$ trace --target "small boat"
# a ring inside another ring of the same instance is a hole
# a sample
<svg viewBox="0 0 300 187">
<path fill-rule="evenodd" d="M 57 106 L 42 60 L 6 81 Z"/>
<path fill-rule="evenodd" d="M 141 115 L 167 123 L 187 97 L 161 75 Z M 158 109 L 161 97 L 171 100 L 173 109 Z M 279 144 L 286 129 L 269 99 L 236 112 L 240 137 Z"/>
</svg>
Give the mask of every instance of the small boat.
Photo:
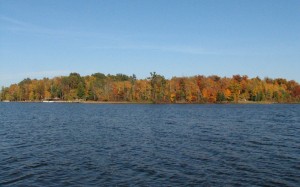
<svg viewBox="0 0 300 187">
<path fill-rule="evenodd" d="M 41 102 L 45 103 L 54 103 L 54 101 L 53 101 L 52 101 L 45 100 Z"/>
</svg>

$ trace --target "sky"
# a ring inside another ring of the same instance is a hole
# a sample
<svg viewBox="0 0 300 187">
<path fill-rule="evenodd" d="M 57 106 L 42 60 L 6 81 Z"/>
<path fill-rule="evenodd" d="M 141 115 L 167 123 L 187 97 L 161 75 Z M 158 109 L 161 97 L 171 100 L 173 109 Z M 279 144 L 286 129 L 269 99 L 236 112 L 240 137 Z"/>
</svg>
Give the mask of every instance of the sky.
<svg viewBox="0 0 300 187">
<path fill-rule="evenodd" d="M 107 74 L 123 73 L 129 75 L 135 74 L 139 78 L 145 78 L 154 71 L 170 79 L 172 76 L 215 75 L 230 77 L 237 74 L 253 77 L 285 78 L 300 81 L 300 0 L 149 0 L 21 0 L 0 0 L 0 86 L 7 86 L 13 83 L 17 83 L 25 78 L 38 78 L 66 75 L 72 72 L 77 72 L 84 75 L 100 72 Z"/>
</svg>

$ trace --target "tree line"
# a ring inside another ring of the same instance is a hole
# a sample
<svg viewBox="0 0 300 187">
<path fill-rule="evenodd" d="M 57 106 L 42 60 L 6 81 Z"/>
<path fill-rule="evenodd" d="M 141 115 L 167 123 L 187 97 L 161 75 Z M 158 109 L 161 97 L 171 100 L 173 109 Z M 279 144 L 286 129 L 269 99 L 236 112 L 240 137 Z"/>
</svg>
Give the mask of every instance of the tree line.
<svg viewBox="0 0 300 187">
<path fill-rule="evenodd" d="M 260 79 L 259 77 L 253 78 L 248 78 L 248 76 L 234 75 L 230 78 L 226 77 L 220 77 L 216 75 L 208 76 L 199 75 L 188 77 L 173 77 L 169 79 L 152 71 L 147 79 L 137 79 L 134 74 L 130 76 L 124 74 L 108 75 L 101 73 L 97 73 L 86 76 L 82 76 L 78 73 L 71 73 L 67 76 L 54 77 L 53 79 L 46 78 L 39 80 L 26 78 L 17 84 L 13 84 L 8 87 L 2 87 L 0 94 L 0 100 L 19 101 L 61 100 L 68 101 L 80 100 L 89 101 L 138 102 L 165 103 L 209 103 L 246 102 L 250 101 L 259 102 L 276 102 L 281 103 L 300 102 L 300 84 L 293 80 L 288 80 L 281 78 L 274 79 L 268 78 Z"/>
</svg>

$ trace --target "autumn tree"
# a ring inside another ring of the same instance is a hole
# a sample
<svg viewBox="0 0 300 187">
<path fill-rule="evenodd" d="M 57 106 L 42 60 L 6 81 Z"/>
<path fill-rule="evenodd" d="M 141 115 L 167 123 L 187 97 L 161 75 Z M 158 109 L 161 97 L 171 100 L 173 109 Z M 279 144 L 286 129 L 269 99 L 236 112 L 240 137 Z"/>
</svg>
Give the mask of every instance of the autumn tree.
<svg viewBox="0 0 300 187">
<path fill-rule="evenodd" d="M 80 99 L 98 101 L 129 101 L 163 103 L 161 102 L 172 103 L 180 102 L 193 103 L 210 103 L 237 102 L 241 100 L 247 100 L 257 102 L 265 101 L 272 102 L 300 102 L 300 86 L 296 81 L 279 78 L 275 79 L 267 78 L 261 79 L 257 77 L 249 79 L 246 75 L 234 75 L 230 78 L 213 75 L 208 77 L 201 75 L 190 77 L 173 77 L 167 81 L 164 76 L 156 74 L 156 72 L 151 72 L 147 79 L 137 79 L 135 75 L 129 76 L 124 74 L 108 75 L 101 73 L 97 73 L 90 75 L 84 77 L 77 73 L 72 73 L 68 76 L 55 77 L 51 79 L 45 78 L 40 80 L 27 78 L 21 81 L 17 84 L 13 84 L 8 87 L 1 87 L 0 100 L 21 101 L 37 101 L 53 99 L 70 100 Z"/>
</svg>

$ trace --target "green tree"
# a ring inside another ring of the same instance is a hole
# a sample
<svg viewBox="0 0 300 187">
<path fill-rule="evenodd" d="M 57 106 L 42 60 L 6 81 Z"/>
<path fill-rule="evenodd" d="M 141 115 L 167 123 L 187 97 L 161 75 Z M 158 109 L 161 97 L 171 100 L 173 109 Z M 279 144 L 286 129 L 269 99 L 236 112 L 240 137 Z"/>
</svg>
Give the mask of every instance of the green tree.
<svg viewBox="0 0 300 187">
<path fill-rule="evenodd" d="M 153 102 L 162 101 L 162 100 L 164 96 L 164 91 L 166 84 L 166 79 L 162 76 L 155 73 L 157 72 L 151 72 L 150 74 L 151 76 L 147 79 L 150 80 L 151 90 L 151 101 Z"/>
<path fill-rule="evenodd" d="M 179 95 L 180 101 L 185 101 L 186 99 L 186 87 L 185 82 L 183 78 L 180 78 L 179 81 Z"/>
<path fill-rule="evenodd" d="M 69 85 L 71 89 L 77 89 L 79 84 L 82 82 L 84 82 L 84 79 L 79 75 L 81 74 L 75 73 L 70 73 L 69 78 L 68 76 Z"/>
<path fill-rule="evenodd" d="M 0 96 L 0 101 L 6 100 L 5 99 L 5 87 L 3 86 L 1 87 Z"/>
<path fill-rule="evenodd" d="M 85 88 L 83 83 L 81 82 L 78 84 L 77 93 L 78 98 L 83 99 L 85 95 Z"/>
<path fill-rule="evenodd" d="M 217 102 L 222 102 L 226 100 L 226 98 L 223 92 L 218 91 L 217 93 L 217 97 L 216 98 Z"/>
</svg>

